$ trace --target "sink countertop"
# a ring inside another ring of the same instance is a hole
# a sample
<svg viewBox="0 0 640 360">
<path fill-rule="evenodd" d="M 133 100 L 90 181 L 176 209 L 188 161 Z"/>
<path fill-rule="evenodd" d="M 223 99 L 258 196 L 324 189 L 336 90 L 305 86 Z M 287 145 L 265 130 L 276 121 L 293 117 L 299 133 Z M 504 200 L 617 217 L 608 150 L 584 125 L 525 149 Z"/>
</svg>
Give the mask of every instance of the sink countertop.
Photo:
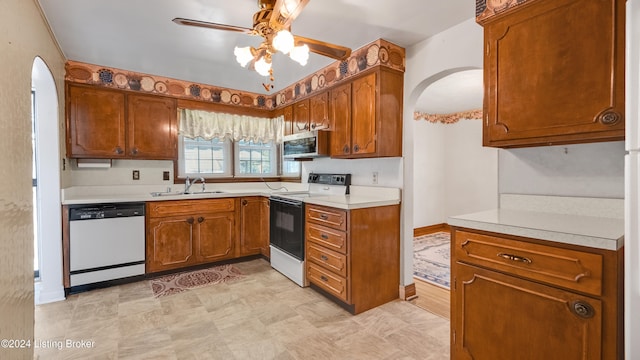
<svg viewBox="0 0 640 360">
<path fill-rule="evenodd" d="M 289 192 L 297 192 L 306 190 L 307 184 L 293 183 L 282 183 L 286 190 L 281 189 L 279 184 L 270 188 L 260 184 L 239 186 L 232 184 L 211 184 L 216 189 L 207 189 L 207 191 L 218 190 L 222 193 L 206 193 L 185 195 L 181 194 L 157 196 L 152 196 L 150 192 L 164 192 L 157 187 L 139 186 L 118 186 L 80 187 L 63 189 L 62 193 L 63 205 L 127 202 L 139 202 L 177 200 L 206 199 L 252 196 L 269 196 L 273 194 L 285 194 Z M 353 185 L 351 189 L 351 194 L 343 196 L 325 196 L 311 197 L 303 200 L 307 203 L 321 205 L 344 209 L 352 209 L 400 204 L 400 189 L 390 188 L 359 186 Z"/>
<path fill-rule="evenodd" d="M 624 218 L 581 213 L 577 214 L 554 212 L 552 208 L 548 211 L 506 207 L 457 216 L 450 216 L 447 223 L 452 226 L 481 230 L 497 233 L 531 238 L 608 250 L 618 250 L 624 245 Z"/>
</svg>

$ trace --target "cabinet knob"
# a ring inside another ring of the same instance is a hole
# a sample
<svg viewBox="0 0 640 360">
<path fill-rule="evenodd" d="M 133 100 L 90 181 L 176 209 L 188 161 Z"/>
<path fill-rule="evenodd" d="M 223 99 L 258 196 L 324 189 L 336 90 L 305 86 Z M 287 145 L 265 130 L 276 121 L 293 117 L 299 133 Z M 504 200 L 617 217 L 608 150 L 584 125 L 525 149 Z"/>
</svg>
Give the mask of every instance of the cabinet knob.
<svg viewBox="0 0 640 360">
<path fill-rule="evenodd" d="M 344 145 L 343 150 L 343 151 L 345 154 L 349 152 L 349 147 L 348 145 Z"/>
<path fill-rule="evenodd" d="M 198 217 L 198 223 L 201 223 L 205 220 L 204 217 Z"/>
<path fill-rule="evenodd" d="M 243 206 L 246 206 L 248 203 L 249 202 L 245 199 L 243 199 L 241 203 L 242 203 Z"/>
<path fill-rule="evenodd" d="M 572 303 L 572 309 L 574 313 L 575 314 L 580 317 L 585 319 L 593 317 L 595 315 L 595 311 L 593 307 L 588 303 L 583 301 L 576 301 Z"/>
<path fill-rule="evenodd" d="M 186 222 L 190 224 L 194 224 L 194 220 L 195 221 L 193 217 L 191 217 L 187 219 Z"/>
<path fill-rule="evenodd" d="M 311 127 L 312 130 L 316 128 L 316 124 L 312 124 Z"/>
<path fill-rule="evenodd" d="M 353 147 L 354 152 L 359 152 L 360 148 L 359 145 L 355 144 L 357 145 L 354 145 L 354 149 Z"/>
<path fill-rule="evenodd" d="M 324 261 L 327 261 L 328 259 L 329 258 L 325 255 L 321 255 L 321 259 Z"/>
<path fill-rule="evenodd" d="M 622 116 L 618 113 L 614 111 L 610 110 L 609 110 L 602 113 L 598 116 L 598 121 L 604 125 L 614 125 L 619 122 L 622 118 Z"/>
<path fill-rule="evenodd" d="M 328 219 L 328 215 L 324 214 L 320 214 L 320 215 L 319 217 L 324 220 L 327 220 Z"/>
<path fill-rule="evenodd" d="M 114 149 L 114 152 L 117 154 L 122 154 L 123 152 L 122 148 L 118 146 Z"/>
<path fill-rule="evenodd" d="M 137 155 L 138 154 L 138 150 L 137 148 L 133 148 L 131 151 L 132 156 L 133 155 Z"/>
<path fill-rule="evenodd" d="M 329 237 L 327 236 L 329 235 L 323 234 L 322 233 L 320 237 L 325 240 L 328 240 Z"/>
<path fill-rule="evenodd" d="M 320 278 L 322 281 L 327 282 L 328 280 L 329 279 L 325 276 L 323 274 Z"/>
</svg>

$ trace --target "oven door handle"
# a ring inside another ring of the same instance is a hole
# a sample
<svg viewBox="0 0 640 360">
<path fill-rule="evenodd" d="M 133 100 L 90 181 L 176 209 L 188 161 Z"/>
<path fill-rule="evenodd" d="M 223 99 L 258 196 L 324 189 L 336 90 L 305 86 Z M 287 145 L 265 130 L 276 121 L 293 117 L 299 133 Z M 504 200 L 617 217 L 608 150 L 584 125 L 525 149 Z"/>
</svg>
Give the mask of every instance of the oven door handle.
<svg viewBox="0 0 640 360">
<path fill-rule="evenodd" d="M 304 202 L 299 201 L 282 199 L 282 198 L 275 199 L 271 198 L 270 201 L 273 202 L 284 204 L 285 204 L 298 207 L 302 207 L 303 203 Z"/>
</svg>

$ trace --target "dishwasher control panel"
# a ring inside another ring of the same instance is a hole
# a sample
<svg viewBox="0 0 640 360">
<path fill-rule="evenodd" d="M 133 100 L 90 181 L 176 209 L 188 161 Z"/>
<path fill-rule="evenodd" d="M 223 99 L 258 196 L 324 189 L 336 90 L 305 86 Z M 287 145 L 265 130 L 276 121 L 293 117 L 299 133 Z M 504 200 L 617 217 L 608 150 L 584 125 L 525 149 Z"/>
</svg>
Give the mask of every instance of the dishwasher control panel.
<svg viewBox="0 0 640 360">
<path fill-rule="evenodd" d="M 70 208 L 69 211 L 69 221 L 96 219 L 113 218 L 121 217 L 142 216 L 145 214 L 144 207 L 144 203 L 120 203 L 116 204 L 111 204 L 93 205 Z"/>
</svg>

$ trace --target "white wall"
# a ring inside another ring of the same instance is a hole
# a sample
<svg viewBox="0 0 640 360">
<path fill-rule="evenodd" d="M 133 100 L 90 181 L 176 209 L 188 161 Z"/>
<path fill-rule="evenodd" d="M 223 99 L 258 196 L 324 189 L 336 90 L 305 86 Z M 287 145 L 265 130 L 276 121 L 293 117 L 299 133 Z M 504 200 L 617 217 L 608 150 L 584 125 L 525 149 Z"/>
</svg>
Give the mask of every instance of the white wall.
<svg viewBox="0 0 640 360">
<path fill-rule="evenodd" d="M 402 158 L 351 159 L 341 159 L 319 158 L 306 162 L 302 162 L 302 181 L 305 183 L 309 173 L 313 172 L 318 173 L 348 173 L 352 174 L 352 185 L 389 187 L 402 188 L 402 177 Z M 372 172 L 378 172 L 378 184 L 372 184 Z"/>
<path fill-rule="evenodd" d="M 426 200 L 414 198 L 417 184 L 414 184 L 415 158 L 421 154 L 414 153 L 414 143 L 417 144 L 423 140 L 416 136 L 416 122 L 413 118 L 413 112 L 418 98 L 427 86 L 435 81 L 455 72 L 463 70 L 483 68 L 483 34 L 482 29 L 475 21 L 473 8 L 469 8 L 469 19 L 449 29 L 406 49 L 406 69 L 404 83 L 404 97 L 403 136 L 404 172 L 403 176 L 404 188 L 403 195 L 402 254 L 401 285 L 413 284 L 413 250 L 414 208 L 415 204 Z"/>
<path fill-rule="evenodd" d="M 173 185 L 173 162 L 169 160 L 113 160 L 111 168 L 78 168 L 76 164 L 76 160 L 72 159 L 70 162 L 71 186 L 104 185 L 165 185 L 169 186 Z M 133 180 L 132 175 L 133 170 L 140 170 L 140 180 Z M 167 181 L 163 180 L 163 171 L 170 171 L 170 180 Z"/>
<path fill-rule="evenodd" d="M 593 197 L 624 198 L 624 141 L 598 143 L 526 148 L 506 150 L 501 150 L 499 158 L 499 193 L 509 193 Z"/>
</svg>

